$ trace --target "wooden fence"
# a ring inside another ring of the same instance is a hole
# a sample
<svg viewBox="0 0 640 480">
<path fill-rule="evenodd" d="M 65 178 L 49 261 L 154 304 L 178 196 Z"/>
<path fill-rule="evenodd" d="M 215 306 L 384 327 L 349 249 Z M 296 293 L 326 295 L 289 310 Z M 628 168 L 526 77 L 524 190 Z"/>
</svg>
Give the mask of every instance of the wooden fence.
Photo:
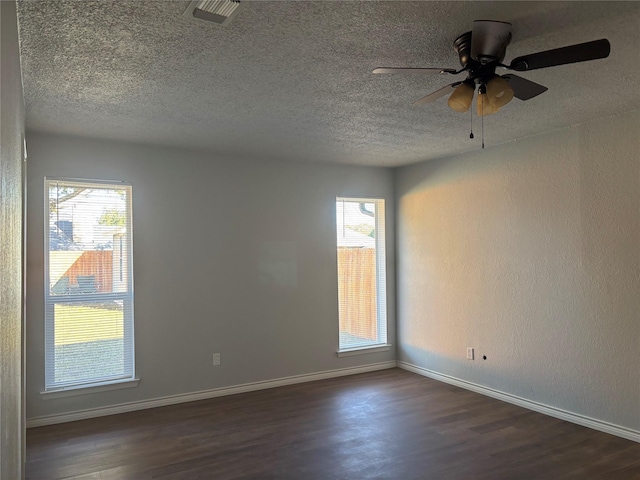
<svg viewBox="0 0 640 480">
<path fill-rule="evenodd" d="M 377 339 L 376 289 L 376 259 L 375 248 L 361 248 L 339 247 L 338 252 L 338 279 L 340 331 L 363 338 L 374 340 Z"/>
<path fill-rule="evenodd" d="M 83 293 L 92 293 L 90 290 L 96 290 L 93 293 L 107 293 L 112 292 L 113 256 L 113 252 L 109 250 L 99 251 L 90 250 L 92 251 L 84 251 L 63 274 L 53 289 L 57 293 L 71 293 L 75 287 L 85 291 Z M 79 282 L 77 277 L 81 277 Z"/>
</svg>

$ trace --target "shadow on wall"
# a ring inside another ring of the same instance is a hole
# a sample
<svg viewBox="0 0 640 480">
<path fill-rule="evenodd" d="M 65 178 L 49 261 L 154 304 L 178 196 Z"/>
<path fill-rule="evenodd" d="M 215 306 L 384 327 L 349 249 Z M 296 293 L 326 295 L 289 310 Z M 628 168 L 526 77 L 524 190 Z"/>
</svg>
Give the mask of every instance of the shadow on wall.
<svg viewBox="0 0 640 480">
<path fill-rule="evenodd" d="M 457 379 L 474 383 L 503 392 L 519 396 L 534 401 L 539 401 L 538 390 L 545 391 L 552 387 L 553 379 L 543 376 L 522 378 L 511 366 L 508 359 L 475 347 L 474 360 L 465 359 L 465 351 L 461 349 L 460 356 L 456 357 L 435 351 L 426 349 L 406 342 L 401 345 L 400 361 Z M 519 378 L 520 387 L 514 392 L 514 383 Z M 562 389 L 562 385 L 558 385 L 558 389 Z"/>
<path fill-rule="evenodd" d="M 561 377 L 541 375 L 533 376 L 529 374 L 523 375 L 509 364 L 509 359 L 485 352 L 481 349 L 475 349 L 475 360 L 466 360 L 462 351 L 460 357 L 455 358 L 404 343 L 399 357 L 402 362 L 459 380 L 468 382 L 527 400 L 590 418 L 589 412 L 583 411 L 571 403 L 571 395 L 566 395 L 567 389 Z M 611 422 L 605 418 L 595 418 L 600 421 Z M 552 400 L 549 399 L 549 392 L 553 392 Z M 623 428 L 629 428 L 624 425 L 619 425 Z M 483 360 L 483 354 L 488 358 Z"/>
<path fill-rule="evenodd" d="M 477 179 L 484 176 L 495 176 L 496 172 L 504 171 L 508 165 L 508 161 L 503 154 L 498 160 L 491 148 L 483 150 L 473 151 L 463 154 L 450 157 L 446 157 L 408 166 L 402 168 L 420 172 L 416 175 L 403 175 L 402 188 L 400 192 L 401 196 L 410 194 L 416 190 L 423 190 L 469 179 Z M 451 169 L 449 164 L 453 161 L 465 161 L 465 170 L 460 170 Z M 518 153 L 514 151 L 514 155 Z"/>
</svg>

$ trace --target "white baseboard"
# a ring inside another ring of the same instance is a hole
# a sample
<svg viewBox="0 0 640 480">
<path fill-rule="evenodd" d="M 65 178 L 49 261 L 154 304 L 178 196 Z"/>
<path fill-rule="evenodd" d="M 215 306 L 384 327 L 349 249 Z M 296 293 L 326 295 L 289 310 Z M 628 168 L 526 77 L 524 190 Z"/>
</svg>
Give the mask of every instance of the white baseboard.
<svg viewBox="0 0 640 480">
<path fill-rule="evenodd" d="M 546 405 L 437 372 L 404 362 L 389 361 L 362 366 L 332 370 L 244 384 L 158 398 L 60 414 L 27 419 L 27 428 L 50 425 L 159 407 L 254 391 L 307 382 L 398 367 L 411 372 L 469 390 L 531 410 L 583 426 L 614 435 L 640 443 L 640 431 L 634 430 Z"/>
<path fill-rule="evenodd" d="M 27 419 L 26 426 L 30 428 L 56 424 L 147 409 L 236 394 L 319 380 L 380 370 L 396 367 L 396 361 L 389 361 L 362 366 L 346 368 L 263 381 L 201 391 L 121 404 L 77 411 L 62 414 L 37 417 Z"/>
<path fill-rule="evenodd" d="M 557 408 L 546 405 L 470 382 L 423 368 L 406 362 L 398 361 L 397 366 L 402 369 L 427 377 L 453 385 L 491 397 L 534 411 L 541 413 L 573 423 L 617 436 L 640 443 L 640 431 L 634 430 Z"/>
</svg>

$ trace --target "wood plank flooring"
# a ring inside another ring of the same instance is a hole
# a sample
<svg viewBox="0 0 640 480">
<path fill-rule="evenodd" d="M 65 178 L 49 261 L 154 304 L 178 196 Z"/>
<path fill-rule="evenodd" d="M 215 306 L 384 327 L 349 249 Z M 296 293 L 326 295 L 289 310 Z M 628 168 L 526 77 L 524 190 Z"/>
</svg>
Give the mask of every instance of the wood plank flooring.
<svg viewBox="0 0 640 480">
<path fill-rule="evenodd" d="M 598 432 L 398 369 L 393 369 L 231 396 L 27 430 L 26 478 L 42 480 L 69 479 L 189 479 L 354 479 L 426 479 L 529 480 L 584 479 L 623 480 L 640 479 L 640 444 Z"/>
</svg>

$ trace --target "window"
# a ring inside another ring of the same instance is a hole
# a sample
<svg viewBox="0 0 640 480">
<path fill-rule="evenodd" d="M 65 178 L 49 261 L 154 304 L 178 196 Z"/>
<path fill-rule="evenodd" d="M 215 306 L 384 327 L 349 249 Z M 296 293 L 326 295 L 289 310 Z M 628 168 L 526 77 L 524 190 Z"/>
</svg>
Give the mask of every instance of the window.
<svg viewBox="0 0 640 480">
<path fill-rule="evenodd" d="M 131 186 L 123 183 L 108 184 L 96 181 L 82 181 L 55 179 L 45 179 L 45 197 L 46 201 L 45 234 L 45 392 L 74 389 L 126 382 L 134 377 Z"/>
<path fill-rule="evenodd" d="M 339 326 L 339 350 L 345 351 L 386 345 L 387 339 L 386 306 L 385 244 L 385 208 L 383 199 L 337 198 L 336 205 L 338 280 Z"/>
</svg>

